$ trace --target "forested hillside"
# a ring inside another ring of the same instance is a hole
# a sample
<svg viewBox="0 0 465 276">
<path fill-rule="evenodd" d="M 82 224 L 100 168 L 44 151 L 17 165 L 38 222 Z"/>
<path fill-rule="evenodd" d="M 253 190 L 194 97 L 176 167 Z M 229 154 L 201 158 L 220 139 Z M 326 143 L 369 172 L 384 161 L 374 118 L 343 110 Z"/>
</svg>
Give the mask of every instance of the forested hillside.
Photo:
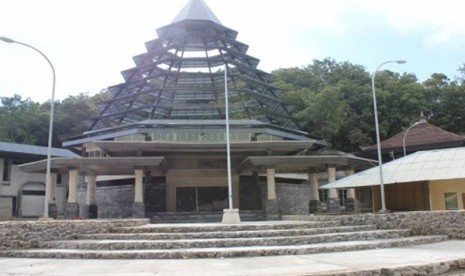
<svg viewBox="0 0 465 276">
<path fill-rule="evenodd" d="M 272 72 L 273 84 L 284 91 L 282 100 L 294 106 L 294 116 L 306 124 L 306 130 L 315 135 L 325 138 L 331 148 L 349 152 L 359 150 L 360 146 L 374 144 L 375 135 L 371 87 L 371 74 L 363 66 L 345 62 L 339 62 L 328 58 L 323 60 L 317 60 L 305 67 L 280 69 Z M 420 112 L 424 113 L 432 124 L 458 134 L 465 134 L 465 83 L 462 78 L 449 77 L 441 73 L 433 74 L 427 81 L 419 82 L 414 74 L 400 74 L 386 70 L 376 73 L 376 90 L 379 116 L 381 139 L 394 135 L 418 120 Z M 0 98 L 0 141 L 41 145 L 46 146 L 49 117 L 49 102 L 39 103 L 17 96 Z M 97 102 L 105 96 L 105 90 L 93 97 L 83 93 L 55 102 L 54 138 L 53 145 L 60 147 L 60 138 L 80 134 L 86 130 L 85 120 L 98 116 Z M 464 77 L 464 68 L 458 68 L 458 76 Z"/>
</svg>

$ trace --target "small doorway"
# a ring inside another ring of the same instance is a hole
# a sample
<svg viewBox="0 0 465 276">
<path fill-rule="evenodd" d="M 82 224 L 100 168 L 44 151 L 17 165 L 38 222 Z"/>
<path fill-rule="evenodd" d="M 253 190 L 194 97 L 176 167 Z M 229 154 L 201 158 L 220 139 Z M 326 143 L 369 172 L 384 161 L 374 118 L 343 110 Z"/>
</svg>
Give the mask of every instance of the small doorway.
<svg viewBox="0 0 465 276">
<path fill-rule="evenodd" d="M 196 211 L 196 212 L 203 211 L 220 211 L 228 207 L 228 187 L 180 187 L 176 189 L 176 211 L 185 211 L 189 212 Z"/>
</svg>

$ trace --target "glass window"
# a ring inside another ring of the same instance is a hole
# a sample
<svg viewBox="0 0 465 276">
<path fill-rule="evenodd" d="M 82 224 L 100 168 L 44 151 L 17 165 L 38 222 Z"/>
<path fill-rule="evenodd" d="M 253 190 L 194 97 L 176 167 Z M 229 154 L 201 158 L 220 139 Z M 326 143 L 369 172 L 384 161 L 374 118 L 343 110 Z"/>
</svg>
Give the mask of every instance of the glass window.
<svg viewBox="0 0 465 276">
<path fill-rule="evenodd" d="M 446 193 L 444 194 L 445 204 L 446 210 L 458 210 L 458 200 L 457 193 L 453 192 L 449 192 L 451 193 Z"/>
<path fill-rule="evenodd" d="M 6 159 L 5 161 L 4 159 L 3 170 L 3 174 L 2 181 L 5 182 L 9 182 L 11 177 L 11 172 L 12 160 L 10 160 Z"/>
</svg>

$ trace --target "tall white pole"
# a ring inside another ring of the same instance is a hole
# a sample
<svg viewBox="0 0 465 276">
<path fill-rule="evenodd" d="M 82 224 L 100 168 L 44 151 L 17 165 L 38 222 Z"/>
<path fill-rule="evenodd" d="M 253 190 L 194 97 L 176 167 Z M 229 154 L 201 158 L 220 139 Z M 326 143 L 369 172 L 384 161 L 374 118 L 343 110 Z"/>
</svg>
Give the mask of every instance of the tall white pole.
<svg viewBox="0 0 465 276">
<path fill-rule="evenodd" d="M 13 39 L 5 37 L 0 37 L 0 41 L 1 40 L 8 43 L 14 43 L 22 45 L 32 49 L 37 52 L 43 57 L 44 57 L 47 62 L 50 66 L 53 74 L 52 89 L 50 112 L 49 127 L 48 136 L 47 159 L 46 171 L 45 192 L 44 207 L 44 211 L 43 218 L 49 218 L 49 195 L 50 191 L 49 190 L 51 186 L 50 179 L 51 181 L 51 152 L 52 146 L 54 111 L 55 86 L 56 82 L 56 76 L 54 66 L 45 54 L 36 48 L 28 44 L 13 40 Z"/>
<path fill-rule="evenodd" d="M 233 209 L 232 183 L 231 168 L 230 144 L 230 137 L 229 116 L 228 95 L 228 87 L 227 64 L 225 64 L 224 76 L 225 96 L 225 110 L 226 130 L 226 134 L 227 156 L 227 166 L 228 188 L 229 209 Z"/>
<path fill-rule="evenodd" d="M 377 149 L 378 158 L 379 176 L 380 180 L 381 202 L 381 208 L 380 212 L 384 214 L 387 210 L 386 207 L 385 198 L 384 181 L 382 163 L 381 146 L 378 120 L 377 107 L 375 88 L 375 76 L 378 70 L 384 65 L 390 63 L 394 63 L 403 64 L 407 62 L 402 60 L 398 60 L 396 61 L 387 61 L 380 64 L 372 74 L 372 94 L 374 110 L 375 126 L 376 133 Z"/>
</svg>

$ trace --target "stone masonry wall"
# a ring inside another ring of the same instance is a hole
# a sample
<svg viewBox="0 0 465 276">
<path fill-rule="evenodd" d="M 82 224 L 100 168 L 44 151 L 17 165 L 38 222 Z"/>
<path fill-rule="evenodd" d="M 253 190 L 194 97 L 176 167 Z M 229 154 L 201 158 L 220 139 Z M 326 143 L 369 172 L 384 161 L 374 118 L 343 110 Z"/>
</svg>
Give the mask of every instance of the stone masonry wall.
<svg viewBox="0 0 465 276">
<path fill-rule="evenodd" d="M 134 185 L 123 185 L 121 186 L 100 187 L 96 188 L 96 203 L 98 207 L 98 218 L 132 218 L 132 208 L 134 201 Z M 86 198 L 87 189 L 78 189 L 78 201 L 80 209 L 80 214 L 85 214 Z"/>
<path fill-rule="evenodd" d="M 116 220 L 63 220 L 41 221 L 10 221 L 0 222 L 0 250 L 7 249 L 16 249 L 37 247 L 39 242 L 49 240 L 71 239 L 75 238 L 78 234 L 86 233 L 109 232 L 112 228 L 126 226 L 135 226 L 149 224 L 149 219 L 134 219 Z"/>
<path fill-rule="evenodd" d="M 306 220 L 310 221 L 317 220 L 338 220 L 344 225 L 356 225 L 375 224 L 378 229 L 411 229 L 411 235 L 447 235 L 452 239 L 465 239 L 465 211 L 420 211 L 416 212 L 400 212 L 384 214 L 362 214 L 340 215 L 291 215 L 283 216 L 283 220 Z"/>
<path fill-rule="evenodd" d="M 277 183 L 276 185 L 277 195 L 280 207 L 280 211 L 282 215 L 295 214 L 308 214 L 309 212 L 310 188 L 309 185 L 289 184 Z"/>
</svg>

